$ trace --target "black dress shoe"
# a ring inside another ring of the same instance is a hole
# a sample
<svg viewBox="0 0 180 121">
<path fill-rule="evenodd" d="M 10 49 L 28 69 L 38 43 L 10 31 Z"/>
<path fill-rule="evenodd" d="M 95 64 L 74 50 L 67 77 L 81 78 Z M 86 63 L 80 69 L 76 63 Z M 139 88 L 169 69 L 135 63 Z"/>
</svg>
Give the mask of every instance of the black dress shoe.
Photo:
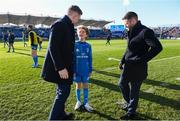
<svg viewBox="0 0 180 121">
<path fill-rule="evenodd" d="M 64 120 L 73 120 L 74 116 L 74 114 L 72 113 L 66 113 L 66 115 L 61 119 Z"/>
<path fill-rule="evenodd" d="M 119 118 L 122 120 L 136 120 L 137 115 L 135 114 L 130 114 L 128 113 L 123 116 Z"/>
</svg>

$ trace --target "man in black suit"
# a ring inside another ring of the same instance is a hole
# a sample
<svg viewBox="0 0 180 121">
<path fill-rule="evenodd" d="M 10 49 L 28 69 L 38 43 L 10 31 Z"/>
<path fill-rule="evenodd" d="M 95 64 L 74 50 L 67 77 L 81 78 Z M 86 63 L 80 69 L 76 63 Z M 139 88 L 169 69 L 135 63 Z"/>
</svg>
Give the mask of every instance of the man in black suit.
<svg viewBox="0 0 180 121">
<path fill-rule="evenodd" d="M 147 73 L 147 67 L 148 67 L 147 63 L 159 53 L 162 51 L 162 46 L 158 39 L 155 36 L 154 31 L 143 25 L 142 25 L 138 18 L 137 14 L 134 12 L 128 12 L 123 18 L 124 23 L 128 31 L 128 39 L 127 48 L 125 53 L 119 65 L 120 69 L 122 69 L 122 73 L 119 82 L 119 86 L 122 92 L 123 97 L 127 103 L 126 107 L 123 109 L 127 111 L 127 112 L 128 113 L 121 117 L 121 119 L 133 119 L 135 116 L 136 111 L 138 103 L 140 88 L 142 83 L 146 78 L 148 74 Z"/>
<path fill-rule="evenodd" d="M 41 76 L 44 80 L 51 82 L 58 84 L 57 85 L 56 97 L 49 118 L 49 120 L 58 120 L 71 119 L 73 115 L 70 113 L 66 113 L 65 110 L 65 103 L 70 93 L 70 90 L 73 79 L 73 65 L 74 49 L 75 37 L 74 24 L 78 22 L 82 14 L 82 13 L 81 9 L 77 6 L 73 5 L 68 9 L 68 13 L 60 20 L 58 20 L 52 25 L 49 39 L 49 43 L 48 48 L 43 67 L 42 71 Z"/>
</svg>

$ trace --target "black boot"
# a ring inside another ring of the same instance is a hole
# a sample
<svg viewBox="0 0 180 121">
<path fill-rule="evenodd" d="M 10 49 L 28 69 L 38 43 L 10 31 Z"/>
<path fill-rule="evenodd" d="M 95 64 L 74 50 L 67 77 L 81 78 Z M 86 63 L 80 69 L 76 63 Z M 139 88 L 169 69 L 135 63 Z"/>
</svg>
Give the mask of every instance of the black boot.
<svg viewBox="0 0 180 121">
<path fill-rule="evenodd" d="M 137 119 L 137 115 L 135 114 L 130 114 L 128 113 L 123 116 L 119 118 L 122 120 L 136 120 Z"/>
<path fill-rule="evenodd" d="M 66 115 L 61 119 L 64 120 L 73 120 L 74 116 L 74 114 L 72 113 L 66 113 Z"/>
</svg>

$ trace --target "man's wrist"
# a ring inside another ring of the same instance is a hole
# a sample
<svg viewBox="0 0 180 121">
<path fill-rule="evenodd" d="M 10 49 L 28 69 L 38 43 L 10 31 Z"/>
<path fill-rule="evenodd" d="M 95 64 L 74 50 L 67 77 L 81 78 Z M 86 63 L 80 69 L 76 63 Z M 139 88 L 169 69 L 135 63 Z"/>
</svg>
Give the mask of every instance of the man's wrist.
<svg viewBox="0 0 180 121">
<path fill-rule="evenodd" d="M 62 67 L 64 68 L 60 68 L 56 70 L 59 72 L 63 70 L 67 68 Z"/>
</svg>

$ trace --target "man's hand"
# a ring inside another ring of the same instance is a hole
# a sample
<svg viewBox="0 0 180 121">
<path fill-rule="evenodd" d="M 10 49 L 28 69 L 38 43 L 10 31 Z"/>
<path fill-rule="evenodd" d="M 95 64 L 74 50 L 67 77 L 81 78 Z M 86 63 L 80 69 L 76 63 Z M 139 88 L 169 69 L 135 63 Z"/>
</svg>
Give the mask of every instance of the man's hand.
<svg viewBox="0 0 180 121">
<path fill-rule="evenodd" d="M 124 64 L 120 63 L 119 65 L 119 69 L 122 70 L 123 70 L 124 66 Z"/>
<path fill-rule="evenodd" d="M 67 69 L 65 67 L 65 69 L 58 71 L 58 72 L 60 76 L 60 78 L 64 79 L 68 79 L 69 77 Z"/>
</svg>

